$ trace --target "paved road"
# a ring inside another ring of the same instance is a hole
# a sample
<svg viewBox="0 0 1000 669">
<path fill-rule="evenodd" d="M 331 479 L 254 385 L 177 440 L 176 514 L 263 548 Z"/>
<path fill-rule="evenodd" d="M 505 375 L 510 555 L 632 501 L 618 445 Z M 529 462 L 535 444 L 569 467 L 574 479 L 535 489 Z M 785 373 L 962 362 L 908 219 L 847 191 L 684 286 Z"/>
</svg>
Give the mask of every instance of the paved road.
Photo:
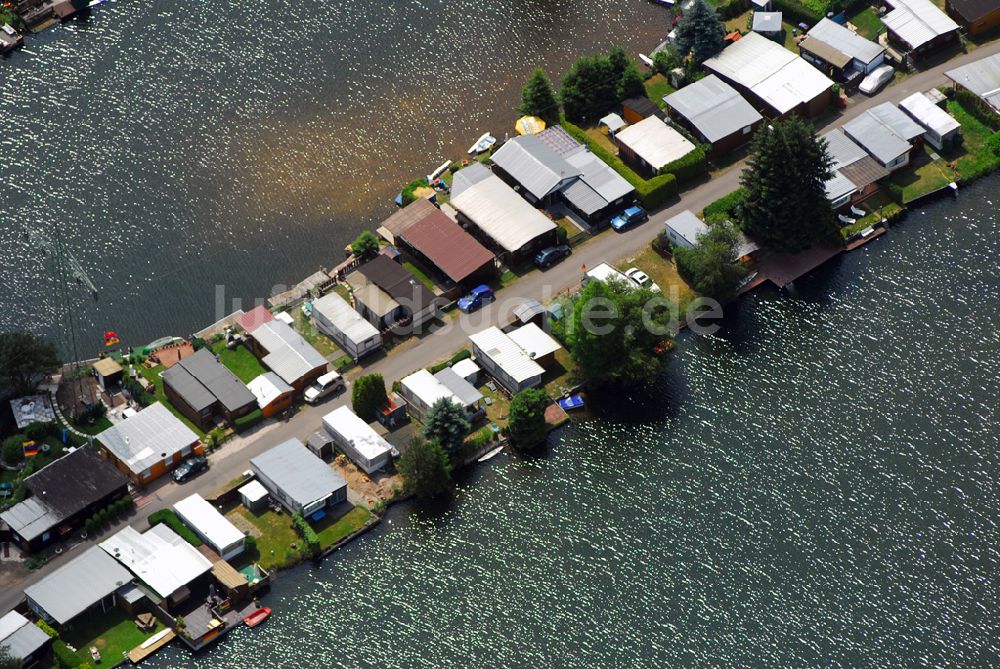
<svg viewBox="0 0 1000 669">
<path fill-rule="evenodd" d="M 737 188 L 743 163 L 739 161 L 720 175 L 682 194 L 674 204 L 651 215 L 650 221 L 624 234 L 606 232 L 576 248 L 570 258 L 546 272 L 532 272 L 499 293 L 497 302 L 474 314 L 463 314 L 449 319 L 443 328 L 398 347 L 390 354 L 365 365 L 363 373 L 380 372 L 388 384 L 453 353 L 467 344 L 468 335 L 494 324 L 509 322 L 511 310 L 525 299 L 536 299 L 544 303 L 556 294 L 575 288 L 581 280 L 581 264 L 589 267 L 635 254 L 645 248 L 655 237 L 665 220 L 685 209 L 697 212 L 715 200 Z M 152 498 L 131 521 L 140 527 L 149 513 L 168 506 L 195 492 L 206 495 L 219 489 L 247 469 L 250 458 L 292 437 L 304 440 L 321 426 L 322 416 L 348 401 L 349 391 L 316 407 L 305 405 L 290 421 L 268 424 L 245 439 L 225 446 L 210 457 L 211 470 L 184 485 L 164 481 L 152 491 Z M 843 113 L 820 124 L 820 132 L 839 126 L 872 106 L 888 101 L 897 102 L 915 92 L 922 91 L 947 83 L 943 73 L 951 68 L 1000 52 L 1000 41 L 996 41 L 926 71 L 911 75 L 873 98 L 856 95 Z M 33 572 L 0 592 L 0 611 L 9 610 L 20 600 L 23 589 L 66 560 L 61 555 L 43 569 Z M 92 542 L 85 542 L 67 552 L 73 555 Z"/>
</svg>

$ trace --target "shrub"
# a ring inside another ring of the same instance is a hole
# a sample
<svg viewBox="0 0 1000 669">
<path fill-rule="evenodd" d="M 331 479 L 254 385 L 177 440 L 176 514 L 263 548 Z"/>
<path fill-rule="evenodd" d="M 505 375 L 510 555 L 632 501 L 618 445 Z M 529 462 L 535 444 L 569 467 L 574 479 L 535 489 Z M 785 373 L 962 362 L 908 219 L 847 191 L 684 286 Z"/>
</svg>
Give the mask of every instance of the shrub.
<svg viewBox="0 0 1000 669">
<path fill-rule="evenodd" d="M 750 9 L 750 5 L 749 0 L 729 0 L 731 1 L 722 3 L 716 6 L 716 11 L 719 17 L 723 22 L 737 17 Z"/>
<path fill-rule="evenodd" d="M 129 396 L 141 406 L 146 407 L 150 405 L 156 401 L 156 397 L 147 392 L 142 384 L 137 380 L 127 376 L 122 382 L 122 386 Z"/>
<path fill-rule="evenodd" d="M 548 427 L 545 420 L 545 410 L 551 402 L 544 392 L 539 389 L 526 389 L 515 394 L 511 401 L 509 427 L 512 445 L 520 449 L 530 449 L 544 442 L 548 431 Z"/>
<path fill-rule="evenodd" d="M 969 114 L 994 131 L 1000 130 L 1000 115 L 987 106 L 978 96 L 964 89 L 957 89 L 954 93 L 954 100 L 960 104 Z"/>
<path fill-rule="evenodd" d="M 370 374 L 358 378 L 355 382 L 352 389 L 352 406 L 356 414 L 366 422 L 374 420 L 377 409 L 386 403 L 387 397 L 384 381 L 381 374 Z"/>
<path fill-rule="evenodd" d="M 450 366 L 450 361 L 444 361 L 435 364 L 431 366 L 428 370 L 431 374 L 435 374 Z"/>
<path fill-rule="evenodd" d="M 300 513 L 295 513 L 292 517 L 292 521 L 293 527 L 305 543 L 308 554 L 313 557 L 317 556 L 321 550 L 319 538 L 315 531 Z"/>
<path fill-rule="evenodd" d="M 707 160 L 705 152 L 701 147 L 696 147 L 693 151 L 661 168 L 660 174 L 672 174 L 677 178 L 678 185 L 682 185 L 704 176 L 707 172 Z"/>
<path fill-rule="evenodd" d="M 234 420 L 234 428 L 237 432 L 241 432 L 254 426 L 261 422 L 263 418 L 262 410 L 256 409 L 246 415 Z"/>
<path fill-rule="evenodd" d="M 251 535 L 247 535 L 244 540 L 245 548 L 245 552 L 252 554 L 257 550 L 257 540 L 255 536 Z"/>
<path fill-rule="evenodd" d="M 705 207 L 702 213 L 706 222 L 711 223 L 723 222 L 729 220 L 738 219 L 738 209 L 745 198 L 746 192 L 744 188 L 740 188 L 718 199 Z"/>
<path fill-rule="evenodd" d="M 565 228 L 561 226 L 557 226 L 556 231 L 557 243 L 562 244 L 566 243 L 568 238 L 568 234 Z"/>
<path fill-rule="evenodd" d="M 453 365 L 461 361 L 466 359 L 471 358 L 472 354 L 468 349 L 462 349 L 454 354 L 451 358 L 450 361 Z"/>
<path fill-rule="evenodd" d="M 44 553 L 34 553 L 29 556 L 25 562 L 25 564 L 29 570 L 37 569 L 45 565 L 48 560 L 48 556 Z"/>
<path fill-rule="evenodd" d="M 901 205 L 903 201 L 903 187 L 897 183 L 891 180 L 887 180 L 885 183 L 886 189 L 893 201 Z"/>
<path fill-rule="evenodd" d="M 23 448 L 23 443 L 26 439 L 26 435 L 22 434 L 15 434 L 4 440 L 2 448 L 2 456 L 4 461 L 10 465 L 17 465 L 24 461 L 25 458 Z"/>
<path fill-rule="evenodd" d="M 49 422 L 36 422 L 29 424 L 25 430 L 25 435 L 28 440 L 32 440 L 40 443 L 50 436 L 55 434 L 55 427 L 53 423 Z"/>
<path fill-rule="evenodd" d="M 351 252 L 358 258 L 372 257 L 378 253 L 380 245 L 378 239 L 374 233 L 369 230 L 363 230 L 351 244 Z"/>
<path fill-rule="evenodd" d="M 35 624 L 44 632 L 51 638 L 55 639 L 59 639 L 59 633 L 53 628 L 44 621 L 42 620 L 37 620 Z"/>
<path fill-rule="evenodd" d="M 642 182 L 636 187 L 636 191 L 639 198 L 644 207 L 648 210 L 654 210 L 664 205 L 668 200 L 677 195 L 678 189 L 676 181 L 676 177 L 672 174 L 664 174 Z"/>
<path fill-rule="evenodd" d="M 80 655 L 70 650 L 66 644 L 62 641 L 57 639 L 52 645 L 53 655 L 55 666 L 61 669 L 76 669 L 82 666 L 87 666 L 87 663 L 82 660 Z"/>
<path fill-rule="evenodd" d="M 819 22 L 823 17 L 823 13 L 805 5 L 797 0 L 774 0 L 775 11 L 782 11 L 782 21 L 795 25 L 800 22 L 808 23 L 811 26 Z"/>
<path fill-rule="evenodd" d="M 996 156 L 1000 156 L 1000 131 L 997 131 L 989 137 L 986 143 L 987 148 Z M 29 428 L 30 431 L 30 425 Z"/>
<path fill-rule="evenodd" d="M 191 341 L 192 346 L 195 351 L 208 347 L 208 342 L 202 338 L 198 337 L 194 337 Z"/>
<path fill-rule="evenodd" d="M 151 527 L 161 523 L 166 525 L 188 543 L 195 547 L 202 545 L 201 541 L 176 515 L 171 509 L 163 509 L 153 513 L 148 516 L 148 522 Z"/>
<path fill-rule="evenodd" d="M 420 178 L 412 181 L 404 187 L 401 193 L 402 203 L 404 207 L 409 204 L 415 201 L 416 197 L 414 193 L 417 189 L 429 187 L 429 184 L 426 178 Z"/>
</svg>

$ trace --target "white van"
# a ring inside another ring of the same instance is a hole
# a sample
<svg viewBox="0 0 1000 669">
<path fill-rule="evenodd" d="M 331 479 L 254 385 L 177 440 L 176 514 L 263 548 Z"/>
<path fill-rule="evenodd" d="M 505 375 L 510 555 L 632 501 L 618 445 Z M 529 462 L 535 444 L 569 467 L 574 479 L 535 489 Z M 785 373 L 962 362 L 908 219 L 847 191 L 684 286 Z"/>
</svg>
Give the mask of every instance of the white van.
<svg viewBox="0 0 1000 669">
<path fill-rule="evenodd" d="M 346 389 L 345 381 L 340 373 L 333 371 L 321 376 L 308 388 L 304 391 L 304 398 L 307 403 L 312 404 L 316 404 L 333 393 Z"/>
</svg>

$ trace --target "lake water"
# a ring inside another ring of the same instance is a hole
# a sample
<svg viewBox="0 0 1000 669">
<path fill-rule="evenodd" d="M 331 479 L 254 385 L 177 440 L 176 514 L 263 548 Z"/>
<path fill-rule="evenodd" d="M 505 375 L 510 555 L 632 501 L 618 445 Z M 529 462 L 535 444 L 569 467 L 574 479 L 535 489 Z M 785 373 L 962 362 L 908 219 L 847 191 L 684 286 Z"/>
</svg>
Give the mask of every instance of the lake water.
<svg viewBox="0 0 1000 669">
<path fill-rule="evenodd" d="M 441 514 L 396 507 L 380 527 L 321 564 L 283 574 L 264 601 L 276 614 L 258 630 L 238 629 L 210 652 L 195 658 L 174 647 L 147 662 L 149 667 L 636 667 L 835 666 L 840 667 L 999 666 L 997 599 L 1000 437 L 1000 337 L 998 179 L 992 178 L 951 199 L 914 212 L 890 235 L 802 280 L 792 296 L 763 292 L 745 298 L 718 337 L 683 337 L 671 369 L 653 390 L 607 402 L 601 419 L 574 425 L 553 436 L 545 454 L 527 459 L 498 458 L 462 482 L 456 500 Z"/>
<path fill-rule="evenodd" d="M 434 169 L 447 158 L 459 158 L 483 131 L 511 132 L 521 84 L 538 64 L 557 79 L 576 56 L 620 44 L 633 54 L 649 51 L 669 31 L 664 10 L 645 0 L 346 0 L 336 3 L 251 0 L 189 3 L 117 0 L 85 20 L 31 38 L 25 50 L 0 63 L 0 113 L 6 128 L 0 135 L 0 181 L 4 188 L 0 242 L 0 285 L 4 285 L 0 330 L 18 327 L 59 334 L 67 331 L 67 310 L 52 299 L 52 264 L 28 233 L 55 241 L 58 230 L 98 290 L 96 300 L 82 287 L 71 292 L 84 356 L 101 349 L 100 332 L 116 329 L 125 344 L 140 345 L 164 335 L 185 335 L 215 321 L 217 311 L 268 297 L 275 285 L 296 283 L 321 267 L 331 268 L 344 259 L 343 248 L 360 230 L 371 227 L 393 210 L 392 199 L 405 183 Z"/>
</svg>

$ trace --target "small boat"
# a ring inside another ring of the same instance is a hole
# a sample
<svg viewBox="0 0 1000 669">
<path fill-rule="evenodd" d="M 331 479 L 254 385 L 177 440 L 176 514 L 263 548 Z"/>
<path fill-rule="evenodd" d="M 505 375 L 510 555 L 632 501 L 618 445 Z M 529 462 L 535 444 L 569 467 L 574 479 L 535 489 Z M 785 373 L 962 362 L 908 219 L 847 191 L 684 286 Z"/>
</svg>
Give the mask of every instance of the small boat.
<svg viewBox="0 0 1000 669">
<path fill-rule="evenodd" d="M 263 607 L 254 611 L 243 619 L 246 625 L 251 628 L 260 624 L 269 617 L 272 611 L 270 607 Z"/>
<path fill-rule="evenodd" d="M 654 65 L 653 59 L 646 55 L 639 52 L 638 56 L 639 60 L 645 64 L 648 67 L 652 68 Z"/>
<path fill-rule="evenodd" d="M 478 457 L 478 462 L 485 462 L 491 459 L 497 455 L 503 450 L 503 446 L 499 446 L 489 451 L 479 458 Z"/>
<path fill-rule="evenodd" d="M 582 395 L 577 394 L 561 398 L 557 402 L 560 407 L 567 411 L 583 408 L 584 404 L 584 400 Z"/>
<path fill-rule="evenodd" d="M 475 143 L 471 146 L 467 152 L 469 154 L 479 154 L 488 151 L 498 140 L 488 132 L 486 132 L 477 139 Z"/>
</svg>

